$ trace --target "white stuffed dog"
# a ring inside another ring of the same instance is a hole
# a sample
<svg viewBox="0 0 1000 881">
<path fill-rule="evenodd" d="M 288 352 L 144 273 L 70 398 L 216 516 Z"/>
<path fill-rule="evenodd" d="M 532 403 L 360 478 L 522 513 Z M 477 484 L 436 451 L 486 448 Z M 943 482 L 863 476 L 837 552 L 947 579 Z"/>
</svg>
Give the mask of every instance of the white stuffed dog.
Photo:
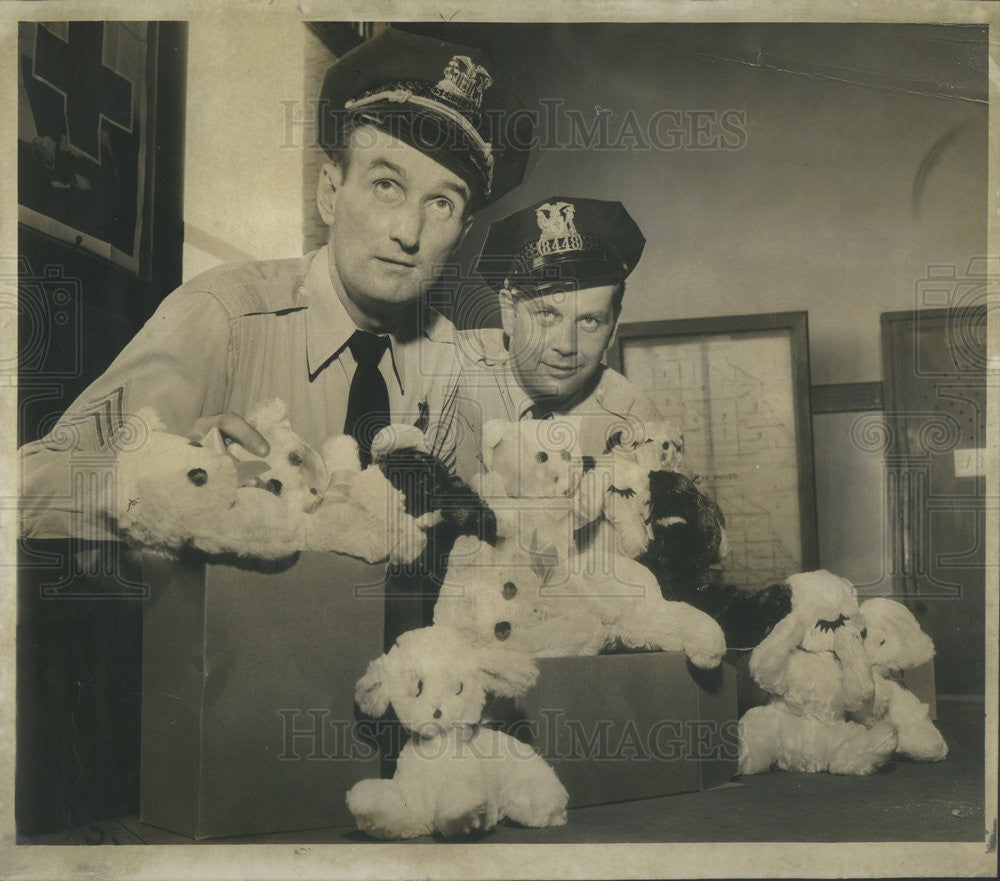
<svg viewBox="0 0 1000 881">
<path fill-rule="evenodd" d="M 370 779 L 359 782 L 347 793 L 347 804 L 360 830 L 381 839 L 403 839 L 436 833 L 449 838 L 491 829 L 504 817 L 526 826 L 539 827 L 565 824 L 568 796 L 554 772 L 534 750 L 506 734 L 479 725 L 487 692 L 509 698 L 525 693 L 534 683 L 539 672 L 530 658 L 518 653 L 472 646 L 451 629 L 436 626 L 405 632 L 388 653 L 372 661 L 356 687 L 356 699 L 363 712 L 378 717 L 392 706 L 401 723 L 413 733 L 401 752 L 393 780 Z"/>
<path fill-rule="evenodd" d="M 792 610 L 753 651 L 749 662 L 750 672 L 761 687 L 773 695 L 770 704 L 749 709 L 739 723 L 740 746 L 739 773 L 746 774 L 764 773 L 775 766 L 784 770 L 861 775 L 870 774 L 889 759 L 897 744 L 896 730 L 886 721 L 876 721 L 870 728 L 846 719 L 847 712 L 862 709 L 874 696 L 873 669 L 862 640 L 862 623 L 854 588 L 849 581 L 823 570 L 790 576 Z"/>
<path fill-rule="evenodd" d="M 874 684 L 873 702 L 851 717 L 870 727 L 885 719 L 896 729 L 898 739 L 897 752 L 919 761 L 939 761 L 947 757 L 948 747 L 944 739 L 929 717 L 929 707 L 893 678 L 894 673 L 915 667 L 930 660 L 934 654 L 933 643 L 912 614 L 902 603 L 886 598 L 873 598 L 862 603 L 860 609 L 866 654 L 873 666 Z"/>
<path fill-rule="evenodd" d="M 685 652 L 693 664 L 706 669 L 718 666 L 726 649 L 722 630 L 710 616 L 685 603 L 664 600 L 654 575 L 639 563 L 620 556 L 611 557 L 612 568 L 607 571 L 589 569 L 585 558 L 574 556 L 555 566 L 539 567 L 531 554 L 509 539 L 495 548 L 471 536 L 463 536 L 456 542 L 434 612 L 434 623 L 453 627 L 479 645 L 501 645 L 539 657 L 594 655 L 605 648 L 624 647 Z"/>
</svg>

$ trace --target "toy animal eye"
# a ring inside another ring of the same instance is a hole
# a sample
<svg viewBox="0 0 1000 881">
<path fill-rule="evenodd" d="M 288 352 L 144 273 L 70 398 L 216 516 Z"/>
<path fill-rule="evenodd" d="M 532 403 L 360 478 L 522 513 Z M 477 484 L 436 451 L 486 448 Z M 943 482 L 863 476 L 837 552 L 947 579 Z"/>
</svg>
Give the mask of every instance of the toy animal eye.
<svg viewBox="0 0 1000 881">
<path fill-rule="evenodd" d="M 542 451 L 535 454 L 536 461 L 540 463 L 544 463 L 548 460 L 548 456 L 546 452 Z"/>
<path fill-rule="evenodd" d="M 414 696 L 419 697 L 422 693 L 423 688 L 423 684 L 422 680 L 418 680 L 417 685 L 416 692 Z"/>
<path fill-rule="evenodd" d="M 460 695 L 462 692 L 465 684 L 460 682 L 459 687 L 456 693 L 456 695 Z"/>
<path fill-rule="evenodd" d="M 513 582 L 509 581 L 502 586 L 502 594 L 505 600 L 513 599 L 517 594 L 517 587 Z"/>
<path fill-rule="evenodd" d="M 207 481 L 207 474 L 205 470 L 200 468 L 190 469 L 187 475 L 190 481 L 197 486 L 203 486 Z"/>
<path fill-rule="evenodd" d="M 671 445 L 669 441 L 664 441 L 662 444 L 662 449 L 667 450 L 669 450 Z"/>
<path fill-rule="evenodd" d="M 189 445 L 200 448 L 203 446 L 200 442 L 194 440 L 190 440 L 192 441 L 189 441 Z"/>
<path fill-rule="evenodd" d="M 283 485 L 281 481 L 275 478 L 272 478 L 266 482 L 263 486 L 264 489 L 276 495 L 280 495 Z"/>
<path fill-rule="evenodd" d="M 494 629 L 495 637 L 500 641 L 504 641 L 510 636 L 511 630 L 511 626 L 509 622 L 505 621 L 501 621 L 496 624 Z"/>
<path fill-rule="evenodd" d="M 571 455 L 569 451 L 564 449 L 560 451 L 560 456 L 563 461 L 568 461 L 571 459 Z"/>
<path fill-rule="evenodd" d="M 289 453 L 288 458 L 289 463 L 294 466 L 301 466 L 303 460 L 297 452 L 293 451 Z"/>
<path fill-rule="evenodd" d="M 860 632 L 860 636 L 862 640 L 866 640 L 868 633 L 867 628 L 863 627 Z"/>
</svg>

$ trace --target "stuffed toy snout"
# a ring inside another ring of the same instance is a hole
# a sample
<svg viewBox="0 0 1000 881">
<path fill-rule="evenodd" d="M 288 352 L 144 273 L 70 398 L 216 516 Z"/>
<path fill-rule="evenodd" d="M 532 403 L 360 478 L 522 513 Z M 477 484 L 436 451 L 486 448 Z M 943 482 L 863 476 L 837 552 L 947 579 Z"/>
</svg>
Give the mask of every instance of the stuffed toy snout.
<svg viewBox="0 0 1000 881">
<path fill-rule="evenodd" d="M 423 738 L 437 736 L 451 729 L 473 726 L 479 723 L 488 692 L 501 697 L 514 697 L 524 694 L 536 682 L 538 670 L 529 656 L 498 649 L 471 645 L 456 631 L 437 625 L 403 633 L 388 653 L 372 661 L 356 687 L 356 700 L 362 711 L 374 718 L 383 715 L 391 705 L 403 725 Z"/>
</svg>

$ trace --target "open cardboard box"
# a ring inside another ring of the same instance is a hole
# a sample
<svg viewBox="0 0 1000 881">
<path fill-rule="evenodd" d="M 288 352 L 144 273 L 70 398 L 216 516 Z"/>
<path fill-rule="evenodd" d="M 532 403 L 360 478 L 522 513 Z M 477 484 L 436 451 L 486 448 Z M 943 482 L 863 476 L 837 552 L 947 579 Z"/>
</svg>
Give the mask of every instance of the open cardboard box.
<svg viewBox="0 0 1000 881">
<path fill-rule="evenodd" d="M 702 790 L 725 783 L 736 773 L 738 757 L 738 727 L 735 668 L 725 662 L 713 671 L 697 670 L 679 652 L 647 652 L 587 657 L 540 659 L 540 676 L 533 690 L 516 702 L 495 708 L 510 733 L 529 743 L 551 764 L 570 795 L 570 808 Z"/>
<path fill-rule="evenodd" d="M 380 755 L 373 723 L 357 724 L 353 688 L 370 660 L 383 653 L 384 568 L 335 554 L 302 552 L 292 565 L 261 572 L 222 564 L 143 557 L 143 575 L 151 591 L 143 613 L 142 750 L 140 820 L 194 838 L 264 833 L 353 824 L 345 803 L 345 792 L 360 779 L 380 776 Z"/>
</svg>

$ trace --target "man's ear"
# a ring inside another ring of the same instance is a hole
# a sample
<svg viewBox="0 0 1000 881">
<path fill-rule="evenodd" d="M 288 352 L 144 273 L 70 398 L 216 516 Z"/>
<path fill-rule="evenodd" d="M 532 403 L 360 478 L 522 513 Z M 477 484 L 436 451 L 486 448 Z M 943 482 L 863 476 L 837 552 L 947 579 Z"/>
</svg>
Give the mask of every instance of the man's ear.
<svg viewBox="0 0 1000 881">
<path fill-rule="evenodd" d="M 514 312 L 514 306 L 513 293 L 505 287 L 499 291 L 499 298 L 501 310 L 501 320 L 503 329 L 508 338 L 513 338 Z"/>
<path fill-rule="evenodd" d="M 339 189 L 343 182 L 344 174 L 342 169 L 337 163 L 327 162 L 321 168 L 317 184 L 317 206 L 322 219 L 329 226 L 333 226 L 334 210 L 336 199 Z"/>
<path fill-rule="evenodd" d="M 455 247 L 456 249 L 461 245 L 471 228 L 474 222 L 474 217 L 472 213 L 467 211 L 464 219 L 461 233 Z"/>
</svg>

